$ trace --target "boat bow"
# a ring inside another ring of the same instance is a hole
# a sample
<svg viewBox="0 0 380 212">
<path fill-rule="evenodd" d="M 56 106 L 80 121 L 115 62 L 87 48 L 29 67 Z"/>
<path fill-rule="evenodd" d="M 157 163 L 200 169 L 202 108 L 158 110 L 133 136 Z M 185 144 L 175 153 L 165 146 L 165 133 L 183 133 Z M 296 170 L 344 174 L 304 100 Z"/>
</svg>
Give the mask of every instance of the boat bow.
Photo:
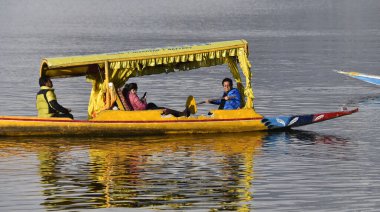
<svg viewBox="0 0 380 212">
<path fill-rule="evenodd" d="M 358 112 L 358 108 L 356 108 L 349 110 L 345 110 L 333 112 L 319 113 L 314 114 L 298 115 L 281 116 L 269 117 L 265 117 L 262 119 L 262 123 L 266 126 L 267 126 L 269 130 L 276 130 L 289 129 L 295 127 L 303 126 L 336 118 L 343 116 L 349 115 L 353 113 Z"/>
</svg>

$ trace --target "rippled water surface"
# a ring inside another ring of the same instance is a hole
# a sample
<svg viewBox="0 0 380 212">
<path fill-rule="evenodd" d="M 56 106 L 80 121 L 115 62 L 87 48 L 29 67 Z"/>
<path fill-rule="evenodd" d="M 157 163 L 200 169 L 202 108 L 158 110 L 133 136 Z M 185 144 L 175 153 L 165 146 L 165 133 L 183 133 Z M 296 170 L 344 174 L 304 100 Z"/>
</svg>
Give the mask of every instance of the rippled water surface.
<svg viewBox="0 0 380 212">
<path fill-rule="evenodd" d="M 114 210 L 185 210 L 208 211 L 216 210 L 301 211 L 377 211 L 380 206 L 380 155 L 379 132 L 380 88 L 333 72 L 334 68 L 380 75 L 380 5 L 378 1 L 332 0 L 308 1 L 299 0 L 237 1 L 216 0 L 200 1 L 171 0 L 122 1 L 82 0 L 54 1 L 0 0 L 0 115 L 36 116 L 35 95 L 38 90 L 39 63 L 41 58 L 121 51 L 238 39 L 245 39 L 249 42 L 256 110 L 264 115 L 313 113 L 338 110 L 341 106 L 360 107 L 360 113 L 305 127 L 290 132 L 118 138 L 0 138 L 0 211 L 87 210 L 98 210 L 110 208 Z M 219 96 L 222 90 L 220 80 L 229 75 L 224 65 L 212 68 L 131 79 L 139 84 L 139 92 L 148 91 L 148 100 L 181 110 L 188 95 L 194 95 L 197 100 Z M 76 119 L 85 119 L 91 85 L 82 77 L 70 79 L 54 79 L 54 86 L 60 103 L 72 109 Z M 205 114 L 212 106 L 204 105 L 198 109 Z"/>
</svg>

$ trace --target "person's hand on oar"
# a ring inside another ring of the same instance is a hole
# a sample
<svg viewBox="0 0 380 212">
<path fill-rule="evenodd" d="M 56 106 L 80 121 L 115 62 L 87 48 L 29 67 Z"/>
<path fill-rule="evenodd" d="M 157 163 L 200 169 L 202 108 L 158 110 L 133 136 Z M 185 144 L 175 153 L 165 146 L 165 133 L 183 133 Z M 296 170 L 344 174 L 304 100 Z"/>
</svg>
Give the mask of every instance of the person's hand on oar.
<svg viewBox="0 0 380 212">
<path fill-rule="evenodd" d="M 199 102 L 197 105 L 207 103 L 211 103 L 212 105 L 212 102 L 219 100 L 226 100 L 226 101 L 236 98 L 236 96 L 226 96 L 224 97 L 214 98 L 208 99 L 204 101 Z"/>
<path fill-rule="evenodd" d="M 210 104 L 214 101 L 220 100 L 224 99 L 224 97 L 220 97 L 218 98 L 214 98 L 208 99 L 204 101 L 202 101 L 196 104 L 198 105 L 206 103 L 210 103 Z"/>
</svg>

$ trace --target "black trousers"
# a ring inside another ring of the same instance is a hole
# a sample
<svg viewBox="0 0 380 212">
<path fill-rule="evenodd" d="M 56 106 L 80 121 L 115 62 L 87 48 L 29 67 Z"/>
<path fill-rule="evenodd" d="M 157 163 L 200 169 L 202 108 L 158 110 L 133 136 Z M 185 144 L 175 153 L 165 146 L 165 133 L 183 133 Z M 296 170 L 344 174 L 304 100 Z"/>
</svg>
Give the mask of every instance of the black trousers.
<svg viewBox="0 0 380 212">
<path fill-rule="evenodd" d="M 161 109 L 165 109 L 165 107 L 159 107 L 155 104 L 151 102 L 152 103 L 148 103 L 147 106 L 147 110 Z"/>
<path fill-rule="evenodd" d="M 61 113 L 57 113 L 59 114 L 54 114 L 53 117 L 63 117 L 67 118 L 74 119 L 73 115 L 69 113 L 65 114 Z"/>
</svg>

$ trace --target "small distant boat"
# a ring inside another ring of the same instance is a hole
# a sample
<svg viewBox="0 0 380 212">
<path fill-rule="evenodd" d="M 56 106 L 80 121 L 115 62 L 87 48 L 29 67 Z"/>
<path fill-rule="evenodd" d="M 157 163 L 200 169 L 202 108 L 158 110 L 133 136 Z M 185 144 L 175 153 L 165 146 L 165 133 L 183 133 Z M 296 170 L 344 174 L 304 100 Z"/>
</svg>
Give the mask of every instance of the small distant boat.
<svg viewBox="0 0 380 212">
<path fill-rule="evenodd" d="M 343 74 L 351 77 L 354 78 L 361 80 L 365 82 L 377 85 L 380 85 L 380 76 L 376 75 L 372 75 L 356 72 L 348 72 L 337 70 L 335 71 L 338 73 Z"/>
</svg>

